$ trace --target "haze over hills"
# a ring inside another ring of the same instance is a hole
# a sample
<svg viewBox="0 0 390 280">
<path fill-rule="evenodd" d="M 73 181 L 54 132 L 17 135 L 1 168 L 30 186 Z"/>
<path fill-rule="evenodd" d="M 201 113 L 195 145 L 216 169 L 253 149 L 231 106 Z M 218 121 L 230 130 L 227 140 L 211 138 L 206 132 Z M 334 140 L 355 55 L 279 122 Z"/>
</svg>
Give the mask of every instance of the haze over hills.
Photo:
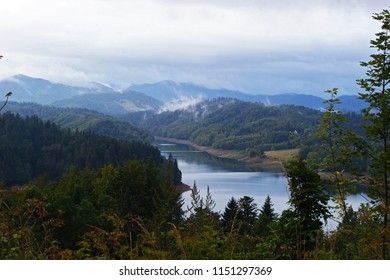
<svg viewBox="0 0 390 280">
<path fill-rule="evenodd" d="M 302 106 L 314 109 L 320 109 L 324 107 L 323 103 L 324 99 L 313 95 L 294 93 L 286 93 L 274 95 L 257 94 L 255 95 L 227 89 L 211 89 L 201 86 L 189 83 L 180 83 L 172 81 L 164 81 L 156 83 L 148 83 L 130 86 L 130 89 L 142 92 L 157 99 L 166 104 L 165 108 L 174 110 L 179 109 L 178 106 L 172 106 L 172 108 L 166 105 L 180 103 L 183 105 L 193 105 L 202 100 L 220 98 L 218 97 L 233 98 L 249 102 L 259 102 L 269 106 L 276 105 L 291 105 Z M 346 111 L 359 111 L 366 106 L 364 102 L 358 99 L 356 95 L 346 95 L 339 98 L 341 102 L 346 101 L 339 108 Z"/>
<path fill-rule="evenodd" d="M 234 98 L 242 101 L 263 103 L 268 106 L 277 105 L 294 105 L 317 109 L 324 108 L 323 103 L 324 99 L 313 95 L 309 95 L 294 93 L 287 93 L 275 95 L 255 95 L 227 89 L 212 89 L 189 83 L 180 83 L 172 81 L 164 81 L 156 83 L 149 83 L 133 85 L 122 91 L 116 90 L 109 86 L 97 83 L 94 83 L 90 88 L 73 86 L 54 83 L 44 79 L 30 77 L 23 75 L 17 75 L 10 78 L 0 81 L 0 92 L 13 91 L 12 101 L 21 102 L 31 102 L 59 107 L 71 107 L 84 108 L 97 111 L 101 113 L 112 115 L 119 115 L 133 112 L 148 111 L 153 111 L 157 112 L 166 111 L 173 111 L 178 109 L 182 109 L 208 99 L 213 99 L 221 97 L 228 98 Z M 345 111 L 353 111 L 357 112 L 364 108 L 366 104 L 355 96 L 340 96 L 342 103 L 339 108 Z"/>
<path fill-rule="evenodd" d="M 97 111 L 109 115 L 119 115 L 131 112 L 154 110 L 158 110 L 162 105 L 160 101 L 149 96 L 141 92 L 127 90 L 121 93 L 115 92 L 93 93 L 87 93 L 56 101 L 51 104 L 58 107 L 73 107 L 84 108 Z"/>
<path fill-rule="evenodd" d="M 55 101 L 76 96 L 82 94 L 96 92 L 112 91 L 112 89 L 101 84 L 95 83 L 93 88 L 88 88 L 78 87 L 55 83 L 53 83 L 47 80 L 39 78 L 35 78 L 19 74 L 0 81 L 0 91 L 5 92 L 12 91 L 14 94 L 12 98 L 13 101 L 24 102 L 33 102 L 41 104 L 50 104 Z"/>
<path fill-rule="evenodd" d="M 108 86 L 98 83 L 93 83 L 91 88 L 79 87 L 54 83 L 44 79 L 30 77 L 23 75 L 16 75 L 7 79 L 0 81 L 0 92 L 13 92 L 12 101 L 21 102 L 32 102 L 45 105 L 52 105 L 58 107 L 65 107 L 84 108 L 97 111 L 103 113 L 113 115 L 123 114 L 129 112 L 134 112 L 148 110 L 156 110 L 161 107 L 161 102 L 143 94 L 143 93 L 127 90 L 119 92 Z"/>
</svg>

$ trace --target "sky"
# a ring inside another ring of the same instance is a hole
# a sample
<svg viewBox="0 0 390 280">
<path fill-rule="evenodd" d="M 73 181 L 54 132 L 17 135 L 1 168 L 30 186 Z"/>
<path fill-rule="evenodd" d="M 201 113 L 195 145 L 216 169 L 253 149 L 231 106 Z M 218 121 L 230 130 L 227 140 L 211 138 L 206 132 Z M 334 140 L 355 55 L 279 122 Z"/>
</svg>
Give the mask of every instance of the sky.
<svg viewBox="0 0 390 280">
<path fill-rule="evenodd" d="M 360 91 L 355 81 L 365 76 L 365 69 L 358 63 L 369 60 L 371 52 L 370 41 L 380 29 L 380 23 L 372 19 L 373 14 L 389 8 L 389 0 L 180 0 L 0 0 L 0 54 L 4 56 L 0 61 L 0 80 L 16 74 L 23 74 L 47 79 L 51 81 L 75 85 L 87 86 L 93 81 L 109 84 L 119 88 L 125 88 L 132 84 L 151 83 L 166 80 L 194 83 L 213 88 L 227 88 L 255 94 L 274 94 L 292 92 L 322 96 L 325 90 L 338 87 L 340 94 L 355 94 Z"/>
</svg>

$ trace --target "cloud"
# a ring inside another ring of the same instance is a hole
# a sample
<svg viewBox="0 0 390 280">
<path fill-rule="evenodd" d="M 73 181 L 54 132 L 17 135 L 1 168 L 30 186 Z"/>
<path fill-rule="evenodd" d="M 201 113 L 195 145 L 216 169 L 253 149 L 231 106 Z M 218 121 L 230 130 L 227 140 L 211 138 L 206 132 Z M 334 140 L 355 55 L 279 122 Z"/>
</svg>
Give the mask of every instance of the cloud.
<svg viewBox="0 0 390 280">
<path fill-rule="evenodd" d="M 1 4 L 0 9 L 2 42 L 0 52 L 7 58 L 0 62 L 0 75 L 15 74 L 22 71 L 58 80 L 64 79 L 82 84 L 91 79 L 122 85 L 133 82 L 155 81 L 166 78 L 183 80 L 188 78 L 190 82 L 199 81 L 213 85 L 229 85 L 239 89 L 266 90 L 258 81 L 264 79 L 269 82 L 283 80 L 280 76 L 296 78 L 295 73 L 301 73 L 300 81 L 307 79 L 304 75 L 313 71 L 321 75 L 336 72 L 345 77 L 353 67 L 353 61 L 364 60 L 369 52 L 369 41 L 379 26 L 371 19 L 371 14 L 387 7 L 389 1 L 347 0 L 292 1 L 288 0 L 244 0 L 240 1 L 226 0 L 113 0 L 76 0 L 60 1 L 38 0 L 14 0 Z M 308 85 L 313 81 L 307 81 L 297 84 Z M 286 89 L 277 84 L 275 90 Z M 321 83 L 317 79 L 316 83 L 321 87 Z"/>
</svg>

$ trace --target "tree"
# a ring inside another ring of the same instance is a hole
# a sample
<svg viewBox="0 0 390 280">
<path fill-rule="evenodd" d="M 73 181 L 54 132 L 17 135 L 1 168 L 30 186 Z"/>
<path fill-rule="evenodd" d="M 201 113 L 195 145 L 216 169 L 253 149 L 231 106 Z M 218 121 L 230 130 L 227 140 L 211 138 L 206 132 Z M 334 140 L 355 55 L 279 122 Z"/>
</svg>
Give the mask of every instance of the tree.
<svg viewBox="0 0 390 280">
<path fill-rule="evenodd" d="M 202 230 L 204 226 L 217 227 L 217 221 L 219 221 L 219 217 L 218 213 L 214 212 L 213 210 L 216 204 L 212 197 L 209 186 L 207 188 L 206 199 L 204 200 L 200 193 L 195 181 L 191 193 L 191 207 L 187 210 L 191 213 L 188 221 L 194 224 L 198 230 Z"/>
<path fill-rule="evenodd" d="M 233 231 L 236 226 L 237 228 L 237 220 L 241 219 L 239 204 L 237 200 L 233 197 L 228 201 L 228 202 L 222 215 L 221 220 L 221 224 L 226 231 L 229 232 Z"/>
<path fill-rule="evenodd" d="M 258 204 L 254 203 L 254 197 L 245 196 L 241 198 L 240 197 L 239 204 L 241 215 L 242 223 L 241 228 L 241 232 L 250 232 L 256 221 L 257 217 L 257 211 L 258 213 L 257 205 Z"/>
<path fill-rule="evenodd" d="M 286 216 L 291 217 L 286 220 L 294 221 L 294 225 L 296 234 L 296 250 L 297 258 L 300 259 L 304 257 L 305 252 L 310 251 L 314 249 L 316 235 L 321 229 L 323 224 L 322 220 L 326 220 L 331 216 L 326 206 L 329 198 L 322 183 L 318 173 L 308 168 L 306 162 L 302 159 L 298 159 L 290 162 L 287 166 L 287 174 L 290 192 L 290 201 L 289 199 L 290 208 L 282 213 L 282 217 Z"/>
<path fill-rule="evenodd" d="M 372 142 L 368 150 L 372 160 L 370 172 L 372 180 L 370 185 L 372 198 L 377 199 L 380 206 L 379 211 L 383 218 L 381 250 L 383 259 L 387 259 L 387 243 L 389 232 L 388 228 L 389 204 L 389 185 L 390 170 L 390 90 L 389 86 L 390 82 L 390 11 L 385 9 L 380 13 L 373 14 L 373 18 L 381 23 L 381 31 L 375 34 L 376 38 L 371 41 L 371 47 L 377 51 L 370 56 L 371 60 L 367 62 L 362 62 L 360 66 L 368 68 L 366 72 L 367 78 L 356 81 L 364 91 L 364 93 L 359 93 L 361 99 L 368 103 L 368 107 L 362 110 L 366 123 L 364 126 L 367 137 Z"/>
<path fill-rule="evenodd" d="M 333 197 L 337 207 L 340 211 L 341 217 L 343 221 L 343 227 L 348 235 L 351 235 L 355 249 L 355 256 L 359 255 L 358 249 L 350 213 L 347 202 L 348 188 L 352 189 L 352 184 L 344 172 L 346 170 L 353 171 L 353 160 L 364 145 L 363 141 L 356 135 L 352 129 L 346 129 L 347 118 L 341 112 L 336 109 L 336 106 L 341 103 L 337 97 L 338 91 L 337 87 L 330 90 L 324 91 L 332 96 L 323 102 L 327 107 L 321 119 L 317 136 L 322 140 L 321 149 L 324 154 L 321 162 L 323 170 L 330 173 L 325 183 L 334 188 L 335 194 Z"/>
<path fill-rule="evenodd" d="M 272 204 L 270 196 L 268 195 L 260 211 L 259 217 L 267 217 L 270 221 L 274 221 L 276 220 L 278 216 L 275 212 L 273 208 L 273 204 Z"/>
<path fill-rule="evenodd" d="M 269 195 L 268 195 L 265 200 L 264 204 L 260 210 L 259 216 L 255 224 L 254 229 L 254 233 L 255 233 L 260 236 L 267 236 L 270 231 L 269 224 L 276 221 L 278 217 L 277 213 L 275 213 L 271 199 Z"/>
</svg>

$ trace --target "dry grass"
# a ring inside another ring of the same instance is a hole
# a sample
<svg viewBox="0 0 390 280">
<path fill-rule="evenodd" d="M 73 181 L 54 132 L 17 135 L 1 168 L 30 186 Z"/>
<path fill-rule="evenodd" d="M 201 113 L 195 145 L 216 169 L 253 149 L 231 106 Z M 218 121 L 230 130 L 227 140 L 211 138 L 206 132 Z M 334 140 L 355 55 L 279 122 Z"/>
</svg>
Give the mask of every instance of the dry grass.
<svg viewBox="0 0 390 280">
<path fill-rule="evenodd" d="M 269 158 L 281 160 L 287 160 L 292 158 L 298 155 L 299 149 L 287 149 L 289 150 L 284 150 L 266 151 L 265 154 L 266 155 L 268 159 Z"/>
</svg>

